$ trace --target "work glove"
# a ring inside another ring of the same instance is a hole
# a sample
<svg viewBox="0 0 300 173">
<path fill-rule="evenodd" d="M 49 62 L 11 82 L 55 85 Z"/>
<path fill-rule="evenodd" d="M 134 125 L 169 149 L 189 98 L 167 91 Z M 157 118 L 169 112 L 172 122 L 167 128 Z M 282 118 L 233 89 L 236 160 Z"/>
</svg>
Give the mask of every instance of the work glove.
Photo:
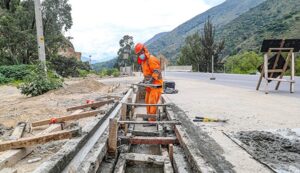
<svg viewBox="0 0 300 173">
<path fill-rule="evenodd" d="M 146 80 L 144 80 L 144 83 L 147 84 L 152 84 L 154 80 L 155 79 L 151 77 L 150 79 Z"/>
</svg>

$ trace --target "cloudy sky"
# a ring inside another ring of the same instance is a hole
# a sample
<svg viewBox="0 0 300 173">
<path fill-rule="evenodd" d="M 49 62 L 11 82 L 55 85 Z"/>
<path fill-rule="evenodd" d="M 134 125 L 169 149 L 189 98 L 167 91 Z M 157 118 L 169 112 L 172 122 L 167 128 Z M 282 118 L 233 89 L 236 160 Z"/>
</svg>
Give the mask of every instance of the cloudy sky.
<svg viewBox="0 0 300 173">
<path fill-rule="evenodd" d="M 195 16 L 218 4 L 226 0 L 84 0 L 68 0 L 72 6 L 73 25 L 71 30 L 66 33 L 65 35 L 75 37 L 72 41 L 75 47 L 76 51 L 82 52 L 85 57 L 91 55 L 92 60 L 104 61 L 115 57 L 119 48 L 119 41 L 122 37 L 122 36 L 127 34 L 134 37 L 134 42 L 144 42 L 148 40 L 158 33 L 172 30 L 177 26 Z"/>
</svg>

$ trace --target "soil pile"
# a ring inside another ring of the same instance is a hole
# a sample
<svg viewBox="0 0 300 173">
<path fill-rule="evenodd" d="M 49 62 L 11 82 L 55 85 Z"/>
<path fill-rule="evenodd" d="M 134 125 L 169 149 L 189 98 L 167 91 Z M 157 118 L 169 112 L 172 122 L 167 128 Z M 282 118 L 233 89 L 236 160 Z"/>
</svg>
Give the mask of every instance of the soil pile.
<svg viewBox="0 0 300 173">
<path fill-rule="evenodd" d="M 88 79 L 90 78 L 86 79 L 85 79 L 82 81 L 74 84 L 68 85 L 63 88 L 59 89 L 54 92 L 56 94 L 67 94 L 84 93 L 89 93 L 99 91 L 105 88 L 106 85 L 93 79 Z"/>
<path fill-rule="evenodd" d="M 236 134 L 236 138 L 237 138 L 246 145 L 245 149 L 256 159 L 257 159 L 268 165 L 277 171 L 292 171 L 292 172 L 300 170 L 300 143 L 299 139 L 290 139 L 286 138 L 279 134 L 275 134 L 271 132 L 261 131 L 243 131 Z"/>
</svg>

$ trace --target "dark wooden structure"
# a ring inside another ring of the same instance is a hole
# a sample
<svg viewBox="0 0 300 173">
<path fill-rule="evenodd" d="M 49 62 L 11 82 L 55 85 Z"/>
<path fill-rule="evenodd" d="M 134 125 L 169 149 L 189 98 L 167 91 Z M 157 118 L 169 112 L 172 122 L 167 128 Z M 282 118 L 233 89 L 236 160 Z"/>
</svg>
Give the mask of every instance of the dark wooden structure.
<svg viewBox="0 0 300 173">
<path fill-rule="evenodd" d="M 265 79 L 265 93 L 268 94 L 269 90 L 269 82 L 273 81 L 277 81 L 277 84 L 274 90 L 278 90 L 281 82 L 286 82 L 290 83 L 290 92 L 293 93 L 295 86 L 295 52 L 299 52 L 300 48 L 300 39 L 274 39 L 272 40 L 264 40 L 261 48 L 261 52 L 264 52 L 264 61 L 262 65 L 258 69 L 261 74 L 257 85 L 256 90 L 259 90 L 260 85 L 263 78 Z M 290 75 L 290 79 L 283 79 L 284 74 L 289 68 L 291 72 Z"/>
</svg>

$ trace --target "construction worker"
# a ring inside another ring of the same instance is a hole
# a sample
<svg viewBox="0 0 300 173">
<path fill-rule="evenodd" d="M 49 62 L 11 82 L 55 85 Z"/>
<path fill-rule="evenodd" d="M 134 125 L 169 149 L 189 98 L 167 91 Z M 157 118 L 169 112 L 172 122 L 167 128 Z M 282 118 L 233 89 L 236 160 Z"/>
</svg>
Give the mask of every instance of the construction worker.
<svg viewBox="0 0 300 173">
<path fill-rule="evenodd" d="M 150 54 L 148 50 L 142 43 L 138 43 L 135 47 L 135 53 L 137 54 L 138 58 L 138 62 L 141 66 L 144 77 L 144 81 L 142 81 L 146 84 L 152 84 L 161 85 L 158 87 L 146 87 L 146 91 L 145 102 L 147 104 L 157 104 L 159 101 L 163 90 L 162 89 L 163 82 L 162 77 L 161 71 L 160 62 L 156 57 Z M 147 114 L 157 114 L 157 106 L 147 106 Z M 147 119 L 150 121 L 156 121 L 155 117 Z"/>
</svg>

